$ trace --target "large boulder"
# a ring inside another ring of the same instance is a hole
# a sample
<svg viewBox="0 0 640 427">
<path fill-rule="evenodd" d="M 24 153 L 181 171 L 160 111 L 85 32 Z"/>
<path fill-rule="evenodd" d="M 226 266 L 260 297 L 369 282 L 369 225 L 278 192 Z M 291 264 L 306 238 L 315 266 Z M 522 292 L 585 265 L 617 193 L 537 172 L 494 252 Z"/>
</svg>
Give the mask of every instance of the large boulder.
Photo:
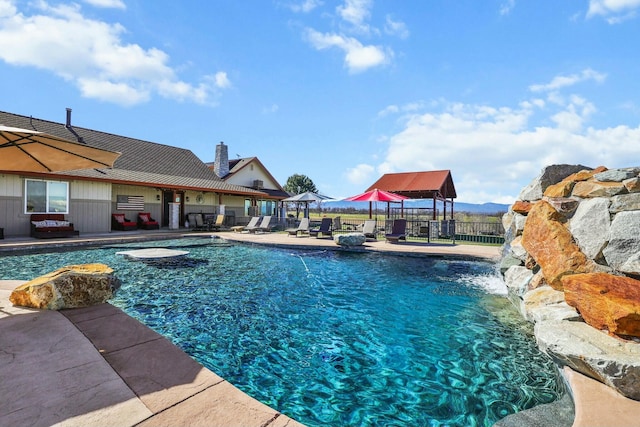
<svg viewBox="0 0 640 427">
<path fill-rule="evenodd" d="M 569 229 L 584 254 L 588 257 L 595 260 L 600 257 L 603 249 L 607 244 L 610 226 L 609 199 L 605 198 L 586 199 L 580 204 L 575 213 L 569 222 Z"/>
<path fill-rule="evenodd" d="M 550 356 L 557 363 L 561 366 L 568 366 L 574 370 L 610 386 L 626 397 L 636 400 L 640 400 L 640 345 L 631 341 L 625 342 L 595 329 L 584 322 L 566 321 L 545 321 L 536 323 L 534 331 L 539 348 Z"/>
<path fill-rule="evenodd" d="M 15 288 L 10 296 L 10 300 L 14 305 L 41 309 L 58 310 L 68 308 L 84 307 L 103 303 L 112 297 L 113 293 L 120 285 L 120 281 L 113 274 L 113 270 L 105 264 L 91 264 L 73 265 L 64 267 L 34 279 Z"/>
<path fill-rule="evenodd" d="M 348 233 L 344 234 L 338 234 L 334 236 L 334 242 L 339 245 L 345 247 L 351 247 L 360 246 L 364 244 L 366 240 L 365 234 L 361 233 Z"/>
<path fill-rule="evenodd" d="M 634 267 L 633 263 L 629 264 L 628 261 L 637 257 L 640 252 L 640 211 L 624 211 L 615 215 L 610 227 L 609 240 L 608 245 L 604 248 L 603 253 L 607 263 L 611 267 L 616 270 L 631 274 L 640 275 L 640 270 Z"/>
<path fill-rule="evenodd" d="M 577 320 L 579 316 L 575 308 L 568 305 L 565 300 L 563 292 L 555 290 L 549 286 L 541 286 L 526 293 L 523 298 L 524 315 L 527 320 L 533 323 L 554 320 L 554 321 L 569 320 Z"/>
<path fill-rule="evenodd" d="M 562 290 L 561 278 L 566 275 L 596 271 L 593 261 L 587 258 L 574 241 L 570 232 L 561 221 L 563 217 L 547 202 L 543 200 L 536 203 L 529 213 L 522 238 L 522 245 L 533 258 L 540 267 L 547 283 L 556 290 Z"/>
<path fill-rule="evenodd" d="M 576 183 L 574 187 L 573 186 L 572 196 L 582 198 L 605 197 L 611 197 L 620 194 L 627 193 L 627 189 L 622 182 L 601 182 L 593 180 L 594 181 L 585 181 Z"/>
<path fill-rule="evenodd" d="M 529 185 L 522 190 L 518 198 L 520 201 L 534 201 L 542 199 L 543 193 L 549 186 L 557 183 L 574 173 L 584 170 L 590 170 L 592 169 L 582 165 L 571 165 L 564 164 L 560 165 L 553 165 L 543 168 L 539 176 L 532 181 Z"/>
<path fill-rule="evenodd" d="M 566 302 L 577 309 L 586 323 L 600 330 L 605 330 L 612 334 L 627 337 L 640 337 L 640 281 L 627 277 L 601 273 L 568 275 L 562 278 Z"/>
</svg>

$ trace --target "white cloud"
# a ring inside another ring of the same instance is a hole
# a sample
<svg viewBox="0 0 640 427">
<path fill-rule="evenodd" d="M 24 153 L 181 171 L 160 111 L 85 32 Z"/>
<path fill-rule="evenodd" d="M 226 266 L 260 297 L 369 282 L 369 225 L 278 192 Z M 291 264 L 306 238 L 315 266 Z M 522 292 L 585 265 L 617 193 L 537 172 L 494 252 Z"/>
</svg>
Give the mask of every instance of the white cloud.
<svg viewBox="0 0 640 427">
<path fill-rule="evenodd" d="M 305 0 L 300 3 L 289 4 L 289 8 L 294 12 L 299 13 L 308 13 L 315 9 L 323 4 L 323 2 L 319 0 Z"/>
<path fill-rule="evenodd" d="M 219 88 L 223 88 L 223 89 L 231 87 L 231 83 L 228 77 L 226 72 L 217 72 L 214 77 L 215 81 L 215 85 Z"/>
<path fill-rule="evenodd" d="M 306 33 L 306 38 L 316 49 L 322 50 L 334 47 L 338 48 L 343 51 L 345 55 L 344 59 L 345 65 L 350 72 L 355 73 L 361 72 L 370 68 L 382 65 L 388 63 L 394 52 L 388 51 L 379 46 L 369 45 L 365 46 L 356 39 L 342 35 L 329 33 L 324 34 L 308 27 Z"/>
<path fill-rule="evenodd" d="M 587 14 L 587 18 L 595 16 L 600 16 L 605 17 L 608 23 L 612 24 L 616 24 L 635 17 L 637 13 L 637 9 L 640 8 L 640 0 L 590 0 Z"/>
<path fill-rule="evenodd" d="M 369 26 L 364 22 L 369 19 L 371 15 L 370 9 L 372 5 L 372 0 L 345 0 L 344 5 L 337 6 L 336 10 L 339 16 L 345 21 L 351 24 L 356 29 L 363 32 L 369 32 Z"/>
<path fill-rule="evenodd" d="M 41 13 L 30 16 L 19 13 L 11 3 L 0 1 L 0 59 L 11 65 L 37 68 L 49 71 L 77 86 L 83 96 L 123 105 L 133 105 L 149 101 L 154 93 L 167 98 L 213 105 L 217 90 L 227 87 L 229 83 L 225 73 L 217 73 L 212 84 L 210 77 L 204 76 L 202 83 L 194 84 L 182 81 L 177 77 L 174 69 L 168 65 L 169 57 L 165 52 L 155 48 L 146 49 L 138 45 L 123 42 L 121 35 L 126 31 L 123 26 L 86 18 L 77 4 L 52 6 L 45 2 L 36 3 Z"/>
<path fill-rule="evenodd" d="M 577 74 L 573 74 L 566 76 L 555 76 L 550 83 L 532 85 L 528 88 L 533 92 L 542 92 L 551 91 L 574 85 L 583 82 L 591 80 L 601 83 L 607 78 L 606 74 L 600 73 L 590 69 L 586 69 Z"/>
<path fill-rule="evenodd" d="M 84 2 L 90 5 L 97 7 L 103 8 L 107 8 L 126 9 L 125 3 L 121 0 L 84 0 Z"/>
<path fill-rule="evenodd" d="M 385 25 L 385 33 L 392 35 L 396 35 L 401 38 L 405 39 L 409 37 L 409 31 L 405 23 L 401 21 L 395 21 L 387 14 Z"/>
<path fill-rule="evenodd" d="M 374 175 L 375 169 L 373 166 L 366 164 L 359 164 L 353 168 L 348 169 L 345 174 L 347 179 L 351 184 L 358 185 L 362 185 L 367 183 L 372 180 L 372 178 Z"/>
<path fill-rule="evenodd" d="M 388 149 L 381 163 L 375 166 L 379 174 L 394 172 L 450 169 L 452 173 L 459 201 L 474 203 L 493 202 L 512 203 L 522 188 L 534 178 L 544 166 L 561 163 L 578 164 L 594 167 L 601 165 L 612 167 L 632 166 L 627 162 L 640 158 L 640 127 L 619 126 L 614 128 L 596 129 L 587 125 L 590 116 L 596 109 L 592 103 L 580 96 L 567 96 L 564 105 L 546 104 L 534 100 L 522 103 L 515 109 L 456 103 L 440 103 L 437 108 L 429 107 L 433 111 L 409 114 L 402 118 L 403 129 L 388 139 Z M 541 121 L 548 123 L 545 127 L 538 125 L 533 121 L 538 114 L 545 114 Z"/>
</svg>

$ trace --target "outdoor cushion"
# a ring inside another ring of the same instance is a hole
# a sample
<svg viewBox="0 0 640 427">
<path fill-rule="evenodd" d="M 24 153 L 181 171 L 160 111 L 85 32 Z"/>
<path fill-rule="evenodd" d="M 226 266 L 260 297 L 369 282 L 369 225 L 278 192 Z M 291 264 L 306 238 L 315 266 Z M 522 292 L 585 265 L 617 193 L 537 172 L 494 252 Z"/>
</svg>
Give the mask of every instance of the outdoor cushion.
<svg viewBox="0 0 640 427">
<path fill-rule="evenodd" d="M 146 214 L 139 214 L 139 219 L 143 222 L 149 222 L 149 216 Z"/>
<path fill-rule="evenodd" d="M 113 216 L 119 223 L 123 223 L 125 222 L 125 218 L 124 214 L 120 215 L 121 214 L 113 214 Z"/>
</svg>

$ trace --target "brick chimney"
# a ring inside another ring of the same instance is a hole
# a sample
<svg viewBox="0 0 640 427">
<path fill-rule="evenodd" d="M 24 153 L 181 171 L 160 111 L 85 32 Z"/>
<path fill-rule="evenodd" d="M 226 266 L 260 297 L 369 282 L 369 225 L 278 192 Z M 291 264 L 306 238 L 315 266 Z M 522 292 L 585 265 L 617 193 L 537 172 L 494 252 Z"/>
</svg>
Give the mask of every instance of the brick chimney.
<svg viewBox="0 0 640 427">
<path fill-rule="evenodd" d="M 214 172 L 219 178 L 223 178 L 229 174 L 228 146 L 227 146 L 221 141 L 216 147 L 216 152 L 214 164 Z"/>
</svg>

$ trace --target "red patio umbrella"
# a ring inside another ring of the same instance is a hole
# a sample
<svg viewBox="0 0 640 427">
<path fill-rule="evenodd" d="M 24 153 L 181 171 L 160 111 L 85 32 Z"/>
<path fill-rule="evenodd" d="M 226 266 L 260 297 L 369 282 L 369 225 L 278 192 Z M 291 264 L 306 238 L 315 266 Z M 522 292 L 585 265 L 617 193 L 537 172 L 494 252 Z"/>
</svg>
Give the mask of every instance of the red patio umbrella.
<svg viewBox="0 0 640 427">
<path fill-rule="evenodd" d="M 350 201 L 369 201 L 369 217 L 372 218 L 372 202 L 382 201 L 387 203 L 392 202 L 401 202 L 406 199 L 408 199 L 408 197 L 378 189 L 374 189 L 364 193 L 346 198 L 343 200 Z"/>
</svg>

